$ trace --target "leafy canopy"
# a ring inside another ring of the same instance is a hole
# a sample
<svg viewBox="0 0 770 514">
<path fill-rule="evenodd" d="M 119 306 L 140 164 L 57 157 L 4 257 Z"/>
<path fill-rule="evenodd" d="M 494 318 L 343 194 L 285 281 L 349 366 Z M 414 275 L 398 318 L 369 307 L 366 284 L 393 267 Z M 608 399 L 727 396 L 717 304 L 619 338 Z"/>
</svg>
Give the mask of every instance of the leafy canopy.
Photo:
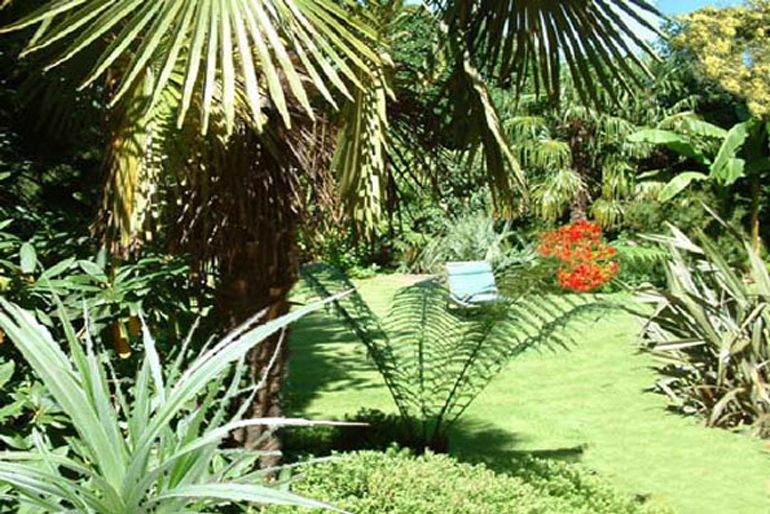
<svg viewBox="0 0 770 514">
<path fill-rule="evenodd" d="M 695 12 L 683 18 L 687 28 L 677 38 L 676 42 L 690 48 L 698 56 L 705 74 L 718 82 L 728 91 L 745 98 L 749 109 L 753 115 L 762 118 L 770 117 L 770 0 L 751 0 L 745 5 L 725 9 L 706 8 Z"/>
</svg>

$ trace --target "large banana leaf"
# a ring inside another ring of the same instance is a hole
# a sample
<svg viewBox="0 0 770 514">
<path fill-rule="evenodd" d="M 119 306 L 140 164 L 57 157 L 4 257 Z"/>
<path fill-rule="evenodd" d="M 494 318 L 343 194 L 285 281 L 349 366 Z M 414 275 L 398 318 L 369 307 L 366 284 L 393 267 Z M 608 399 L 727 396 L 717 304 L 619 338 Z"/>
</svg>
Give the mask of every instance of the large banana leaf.
<svg viewBox="0 0 770 514">
<path fill-rule="evenodd" d="M 674 197 L 689 186 L 693 181 L 703 181 L 708 179 L 708 175 L 700 172 L 692 171 L 684 172 L 679 174 L 666 184 L 664 188 L 660 192 L 658 196 L 659 201 L 666 202 Z"/>
<path fill-rule="evenodd" d="M 677 153 L 695 160 L 701 164 L 708 164 L 708 160 L 703 153 L 688 137 L 678 133 L 667 130 L 657 129 L 643 129 L 632 134 L 628 137 L 628 141 L 636 143 L 644 143 L 664 146 Z"/>
<path fill-rule="evenodd" d="M 744 176 L 745 160 L 737 156 L 738 152 L 745 142 L 754 124 L 752 121 L 737 124 L 729 130 L 721 147 L 713 163 L 710 168 L 710 177 L 725 185 L 730 185 L 740 178 Z"/>
</svg>

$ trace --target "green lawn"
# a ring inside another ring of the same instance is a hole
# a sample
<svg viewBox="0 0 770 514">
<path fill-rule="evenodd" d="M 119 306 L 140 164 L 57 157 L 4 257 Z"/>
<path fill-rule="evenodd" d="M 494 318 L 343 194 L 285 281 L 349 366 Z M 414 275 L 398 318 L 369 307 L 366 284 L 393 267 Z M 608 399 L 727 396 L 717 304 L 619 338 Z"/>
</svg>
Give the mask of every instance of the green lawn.
<svg viewBox="0 0 770 514">
<path fill-rule="evenodd" d="M 529 452 L 540 456 L 574 460 L 610 479 L 617 487 L 669 505 L 683 513 L 748 514 L 769 512 L 770 457 L 762 442 L 721 430 L 705 428 L 696 420 L 667 412 L 665 398 L 643 390 L 655 380 L 649 358 L 634 351 L 637 324 L 630 316 L 615 314 L 595 324 L 578 326 L 578 345 L 570 351 L 531 353 L 511 363 L 480 396 L 457 425 L 451 438 L 452 453 L 467 460 L 482 459 L 501 471 L 516 452 Z M 367 360 L 362 346 L 337 322 L 323 313 L 315 313 L 295 325 L 291 340 L 292 357 L 287 397 L 291 414 L 318 419 L 338 417 L 365 407 L 391 411 L 395 408 L 378 374 Z M 409 277 L 383 276 L 359 282 L 360 292 L 378 314 L 385 314 L 394 290 L 408 282 Z"/>
</svg>

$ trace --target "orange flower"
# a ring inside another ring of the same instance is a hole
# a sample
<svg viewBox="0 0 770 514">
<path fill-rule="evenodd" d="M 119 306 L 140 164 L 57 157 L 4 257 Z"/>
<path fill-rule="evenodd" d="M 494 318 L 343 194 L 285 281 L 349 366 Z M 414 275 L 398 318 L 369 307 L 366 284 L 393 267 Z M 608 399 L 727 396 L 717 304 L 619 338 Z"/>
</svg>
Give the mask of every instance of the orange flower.
<svg viewBox="0 0 770 514">
<path fill-rule="evenodd" d="M 554 259 L 558 262 L 557 277 L 558 284 L 564 289 L 579 292 L 591 291 L 599 288 L 617 276 L 618 266 L 615 260 L 616 249 L 601 241 L 601 229 L 598 224 L 580 220 L 554 230 L 543 233 L 540 237 L 541 241 L 537 248 L 541 257 Z"/>
</svg>

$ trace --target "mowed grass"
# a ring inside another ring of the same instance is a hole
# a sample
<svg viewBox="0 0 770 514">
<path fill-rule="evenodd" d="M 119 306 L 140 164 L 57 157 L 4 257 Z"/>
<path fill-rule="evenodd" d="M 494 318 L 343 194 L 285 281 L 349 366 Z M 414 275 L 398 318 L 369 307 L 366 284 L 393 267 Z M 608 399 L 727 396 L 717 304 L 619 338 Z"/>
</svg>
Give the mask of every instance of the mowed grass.
<svg viewBox="0 0 770 514">
<path fill-rule="evenodd" d="M 681 513 L 748 514 L 770 514 L 770 454 L 760 441 L 721 430 L 705 428 L 698 420 L 667 412 L 664 397 L 644 391 L 655 379 L 650 358 L 635 351 L 638 323 L 629 316 L 617 313 L 592 324 L 575 327 L 576 346 L 569 351 L 530 353 L 512 362 L 477 399 L 457 425 L 451 437 L 451 452 L 463 460 L 482 460 L 501 472 L 513 456 L 525 452 L 543 457 L 572 460 L 598 472 L 618 488 L 670 506 Z M 294 327 L 290 342 L 292 355 L 287 394 L 289 414 L 319 419 L 339 418 L 363 407 L 395 411 L 391 398 L 361 344 L 331 316 L 319 312 L 299 321 Z M 358 282 L 361 294 L 378 314 L 385 315 L 395 290 L 413 281 L 414 277 L 382 276 Z"/>
</svg>

